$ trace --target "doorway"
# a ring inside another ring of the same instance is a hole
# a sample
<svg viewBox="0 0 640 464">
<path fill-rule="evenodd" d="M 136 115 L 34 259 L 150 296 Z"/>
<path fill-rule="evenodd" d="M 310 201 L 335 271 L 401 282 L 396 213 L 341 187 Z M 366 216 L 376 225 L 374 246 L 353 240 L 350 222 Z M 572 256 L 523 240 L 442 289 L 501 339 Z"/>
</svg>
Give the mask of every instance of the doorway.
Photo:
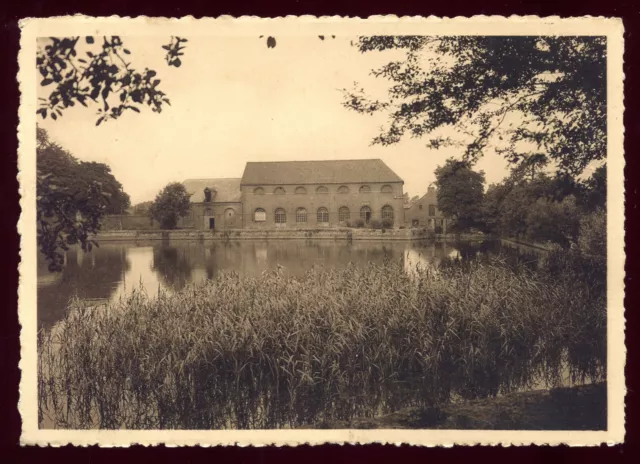
<svg viewBox="0 0 640 464">
<path fill-rule="evenodd" d="M 209 218 L 209 229 L 214 229 L 215 227 L 215 218 Z"/>
</svg>

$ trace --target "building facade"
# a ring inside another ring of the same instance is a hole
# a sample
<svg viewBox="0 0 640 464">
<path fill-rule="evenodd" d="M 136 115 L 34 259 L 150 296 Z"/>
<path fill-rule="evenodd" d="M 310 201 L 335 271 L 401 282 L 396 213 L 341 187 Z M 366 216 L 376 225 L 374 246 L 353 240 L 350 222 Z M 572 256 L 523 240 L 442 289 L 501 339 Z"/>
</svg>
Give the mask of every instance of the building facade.
<svg viewBox="0 0 640 464">
<path fill-rule="evenodd" d="M 247 162 L 242 179 L 216 179 L 186 180 L 184 185 L 192 196 L 192 210 L 190 216 L 183 222 L 183 227 L 193 227 L 197 229 L 278 228 L 313 228 L 366 225 L 378 222 L 385 227 L 399 227 L 405 224 L 403 204 L 403 180 L 379 159 L 362 160 L 263 162 Z"/>
<path fill-rule="evenodd" d="M 217 179 L 190 179 L 182 182 L 191 197 L 191 209 L 188 217 L 183 218 L 179 227 L 201 229 L 233 229 L 242 228 L 243 207 L 241 199 L 240 178 L 221 178 Z"/>
<path fill-rule="evenodd" d="M 404 210 L 405 223 L 407 227 L 425 227 L 438 233 L 446 233 L 447 224 L 447 220 L 437 206 L 437 190 L 435 186 L 430 185 L 426 194 L 421 197 L 418 201 Z"/>
</svg>

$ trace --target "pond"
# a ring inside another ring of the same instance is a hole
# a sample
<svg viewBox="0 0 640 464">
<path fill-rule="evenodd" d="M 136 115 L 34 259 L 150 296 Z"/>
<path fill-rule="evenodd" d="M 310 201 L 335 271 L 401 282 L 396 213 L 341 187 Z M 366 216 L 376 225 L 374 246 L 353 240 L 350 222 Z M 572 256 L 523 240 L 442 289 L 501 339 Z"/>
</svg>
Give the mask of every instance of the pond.
<svg viewBox="0 0 640 464">
<path fill-rule="evenodd" d="M 602 381 L 604 369 L 602 299 L 589 299 L 567 279 L 547 280 L 497 265 L 440 267 L 440 272 L 414 273 L 421 279 L 405 278 L 420 265 L 437 265 L 450 258 L 463 261 L 490 256 L 527 263 L 546 272 L 539 251 L 498 241 L 470 242 L 345 242 L 303 241 L 203 242 L 192 241 L 106 242 L 89 254 L 69 249 L 62 273 L 49 273 L 44 260 L 38 264 L 38 295 L 39 351 L 40 398 L 41 427 L 168 428 L 263 428 L 331 426 L 337 421 L 376 417 L 408 407 L 429 407 L 443 403 L 517 391 Z M 227 271 L 252 278 L 277 268 L 288 275 L 300 275 L 317 266 L 343 271 L 307 274 L 283 290 L 279 273 L 252 280 L 226 275 L 191 293 L 170 295 L 190 283 L 212 279 Z M 136 306 L 139 296 L 117 303 L 127 311 L 103 320 L 92 304 L 116 300 L 142 286 L 151 298 L 154 312 L 146 317 L 148 306 Z M 74 296 L 90 303 L 70 312 L 66 324 L 59 324 Z M 104 374 L 85 388 L 97 365 Z M 74 391 L 71 411 L 61 400 Z M 242 348 L 251 341 L 262 357 Z M 182 356 L 166 357 L 167 346 Z M 113 389 L 113 385 L 135 385 L 129 390 Z M 338 299 L 331 296 L 336 285 L 341 288 Z M 332 353 L 341 353 L 339 370 Z M 388 267 L 373 266 L 388 261 L 396 263 Z M 367 291 L 373 281 L 378 293 Z M 449 331 L 449 322 L 456 324 L 456 331 Z M 257 307 L 244 301 L 261 301 Z M 147 355 L 135 358 L 142 349 Z M 484 336 L 476 337 L 480 326 Z"/>
<path fill-rule="evenodd" d="M 518 248 L 496 241 L 472 242 L 446 242 L 440 241 L 410 242 L 366 242 L 354 243 L 327 241 L 254 241 L 248 242 L 149 241 L 145 242 L 104 242 L 90 253 L 84 253 L 78 248 L 66 252 L 64 269 L 58 273 L 50 273 L 43 259 L 38 262 L 38 327 L 51 327 L 63 316 L 70 299 L 76 296 L 82 299 L 101 301 L 116 299 L 141 285 L 150 293 L 165 290 L 180 289 L 190 282 L 210 279 L 220 272 L 234 271 L 242 275 L 258 275 L 279 265 L 284 267 L 285 272 L 297 275 L 316 265 L 328 267 L 344 267 L 351 263 L 362 267 L 369 263 L 382 263 L 385 259 L 402 260 L 408 270 L 419 264 L 438 264 L 444 257 L 468 259 L 477 255 L 505 253 L 509 255 L 535 258 L 534 250 Z"/>
</svg>

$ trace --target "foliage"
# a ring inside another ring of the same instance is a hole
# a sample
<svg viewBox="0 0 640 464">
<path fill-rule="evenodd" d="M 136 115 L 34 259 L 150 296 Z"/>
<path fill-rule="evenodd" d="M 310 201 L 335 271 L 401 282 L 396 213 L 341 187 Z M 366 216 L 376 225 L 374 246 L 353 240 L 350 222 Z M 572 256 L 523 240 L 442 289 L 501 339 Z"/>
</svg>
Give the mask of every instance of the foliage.
<svg viewBox="0 0 640 464">
<path fill-rule="evenodd" d="M 137 215 L 150 215 L 151 207 L 153 203 L 153 201 L 147 201 L 136 204 L 132 208 L 132 214 Z"/>
<path fill-rule="evenodd" d="M 187 215 L 190 209 L 190 197 L 184 185 L 178 182 L 174 182 L 167 185 L 158 193 L 150 209 L 150 213 L 155 220 L 158 221 L 163 229 L 174 229 L 177 225 L 179 219 Z"/>
<path fill-rule="evenodd" d="M 606 258 L 607 254 L 607 237 L 606 210 L 599 207 L 596 210 L 585 215 L 580 220 L 578 245 L 578 249 L 587 255 L 603 257 Z"/>
<path fill-rule="evenodd" d="M 452 262 L 438 270 L 419 267 L 407 274 L 400 262 L 338 269 L 315 268 L 299 278 L 287 276 L 281 269 L 256 278 L 225 274 L 176 292 L 148 296 L 143 290 L 99 308 L 75 300 L 54 334 L 41 332 L 39 347 L 39 409 L 56 427 L 67 428 L 195 429 L 313 427 L 332 420 L 345 420 L 374 411 L 385 414 L 409 405 L 427 407 L 448 402 L 452 397 L 479 398 L 531 387 L 543 380 L 554 386 L 568 370 L 574 381 L 601 380 L 606 377 L 606 292 L 580 280 L 564 265 L 573 261 L 556 259 L 554 272 L 507 266 L 500 261 Z"/>
<path fill-rule="evenodd" d="M 527 225 L 526 236 L 529 240 L 536 242 L 550 242 L 555 243 L 567 248 L 577 241 L 579 231 L 580 219 L 580 213 L 577 207 L 575 197 L 571 196 L 567 196 L 563 200 L 558 202 L 548 198 L 540 198 L 529 207 L 527 212 L 525 221 Z"/>
<path fill-rule="evenodd" d="M 72 245 L 79 243 L 84 251 L 90 251 L 93 245 L 98 244 L 90 238 L 100 230 L 102 216 L 107 213 L 120 213 L 129 207 L 129 196 L 123 192 L 121 184 L 115 179 L 107 165 L 99 163 L 79 161 L 67 151 L 50 140 L 46 131 L 37 127 L 37 181 L 36 192 L 38 246 L 48 262 L 50 271 L 60 270 L 63 263 L 63 253 Z"/>
<path fill-rule="evenodd" d="M 599 208 L 606 208 L 607 192 L 607 171 L 606 164 L 597 168 L 589 178 L 584 182 L 582 196 L 582 202 L 587 210 L 593 211 Z"/>
<path fill-rule="evenodd" d="M 161 80 L 156 78 L 157 72 L 146 68 L 142 71 L 136 70 L 128 60 L 129 51 L 119 36 L 102 37 L 102 43 L 99 47 L 94 36 L 83 37 L 50 38 L 48 44 L 37 50 L 36 65 L 42 78 L 40 86 L 53 86 L 48 98 L 42 98 L 37 113 L 44 119 L 48 115 L 54 120 L 63 116 L 63 112 L 78 103 L 86 107 L 88 103 L 99 103 L 97 125 L 109 119 L 116 119 L 129 110 L 139 113 L 141 105 L 147 105 L 155 112 L 161 112 L 165 103 L 171 104 L 166 95 L 159 87 Z M 172 36 L 170 43 L 161 47 L 167 51 L 165 59 L 169 66 L 179 67 L 187 39 Z"/>
<path fill-rule="evenodd" d="M 591 177 L 581 182 L 576 180 L 573 176 L 560 172 L 553 176 L 542 173 L 532 174 L 517 167 L 513 169 L 511 175 L 499 183 L 489 186 L 482 207 L 485 230 L 507 236 L 523 237 L 534 241 L 554 243 L 566 248 L 578 246 L 582 240 L 593 241 L 595 249 L 601 248 L 597 243 L 604 244 L 606 233 L 604 209 L 606 205 L 606 166 L 602 166 L 594 171 Z M 602 221 L 598 218 L 602 214 Z M 581 240 L 583 234 L 587 235 Z"/>
<path fill-rule="evenodd" d="M 438 187 L 437 193 L 438 209 L 448 218 L 454 218 L 457 230 L 465 230 L 475 226 L 481 218 L 481 209 L 484 193 L 485 176 L 483 171 L 475 172 L 468 163 L 451 158 L 446 161 L 444 166 L 438 166 L 435 171 Z"/>
<path fill-rule="evenodd" d="M 399 50 L 405 52 L 405 59 L 392 61 L 371 72 L 376 77 L 390 81 L 387 100 L 375 100 L 366 96 L 364 89 L 345 90 L 344 107 L 366 114 L 381 112 L 388 114 L 391 123 L 372 142 L 384 145 L 396 144 L 406 135 L 413 137 L 430 136 L 428 147 L 464 146 L 463 160 L 474 161 L 493 147 L 512 163 L 543 167 L 548 161 L 555 161 L 561 170 L 575 175 L 580 174 L 590 162 L 603 159 L 606 154 L 606 38 L 593 36 L 372 36 L 360 38 L 356 44 L 360 52 Z M 437 135 L 441 128 L 451 128 L 468 138 L 456 140 Z M 514 118 L 519 121 L 514 127 L 509 124 Z"/>
<path fill-rule="evenodd" d="M 64 181 L 70 192 L 85 191 L 92 182 L 98 183 L 105 194 L 105 214 L 123 214 L 130 206 L 130 196 L 123 191 L 122 184 L 114 177 L 109 166 L 103 163 L 79 161 L 66 150 L 55 143 L 50 141 L 48 135 L 44 129 L 37 127 L 37 169 L 43 173 L 49 173 Z"/>
<path fill-rule="evenodd" d="M 276 38 L 272 36 L 268 36 L 266 39 L 266 44 L 267 48 L 275 48 L 277 44 Z M 318 39 L 319 39 L 324 42 L 325 38 L 328 38 L 335 39 L 335 35 L 328 36 L 322 35 L 318 35 Z M 265 38 L 263 37 L 265 36 L 261 35 L 259 37 L 260 39 Z"/>
<path fill-rule="evenodd" d="M 383 229 L 388 229 L 393 228 L 393 221 L 389 219 L 384 219 L 381 221 L 381 225 Z"/>
<path fill-rule="evenodd" d="M 93 245 L 98 243 L 90 238 L 100 230 L 100 220 L 104 212 L 104 195 L 98 183 L 93 182 L 88 186 L 86 191 L 78 191 L 70 192 L 69 188 L 58 178 L 50 173 L 44 174 L 38 171 L 37 176 L 36 194 L 37 208 L 36 213 L 38 246 L 48 262 L 48 268 L 51 272 L 61 270 L 64 260 L 64 252 L 71 246 L 79 243 L 84 251 L 91 251 Z"/>
</svg>

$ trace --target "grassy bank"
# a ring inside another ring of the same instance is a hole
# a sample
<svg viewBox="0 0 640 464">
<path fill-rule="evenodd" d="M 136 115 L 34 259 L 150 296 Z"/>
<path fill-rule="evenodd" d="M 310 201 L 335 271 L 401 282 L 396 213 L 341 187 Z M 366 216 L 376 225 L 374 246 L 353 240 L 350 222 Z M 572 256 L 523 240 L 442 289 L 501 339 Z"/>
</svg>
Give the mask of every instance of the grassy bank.
<svg viewBox="0 0 640 464">
<path fill-rule="evenodd" d="M 254 278 L 227 274 L 172 294 L 160 294 L 151 298 L 141 291 L 101 309 L 75 301 L 55 332 L 41 332 L 39 339 L 39 410 L 53 426 L 80 428 L 245 428 L 312 427 L 331 421 L 382 415 L 407 407 L 435 407 L 456 399 L 476 399 L 533 387 L 543 378 L 552 384 L 568 373 L 574 380 L 602 380 L 606 372 L 606 303 L 604 285 L 596 285 L 602 274 L 584 272 L 584 266 L 567 259 L 551 258 L 537 271 L 499 261 L 450 262 L 437 269 L 418 269 L 408 274 L 400 263 L 341 269 L 315 269 L 300 277 L 289 277 L 279 270 Z"/>
</svg>

